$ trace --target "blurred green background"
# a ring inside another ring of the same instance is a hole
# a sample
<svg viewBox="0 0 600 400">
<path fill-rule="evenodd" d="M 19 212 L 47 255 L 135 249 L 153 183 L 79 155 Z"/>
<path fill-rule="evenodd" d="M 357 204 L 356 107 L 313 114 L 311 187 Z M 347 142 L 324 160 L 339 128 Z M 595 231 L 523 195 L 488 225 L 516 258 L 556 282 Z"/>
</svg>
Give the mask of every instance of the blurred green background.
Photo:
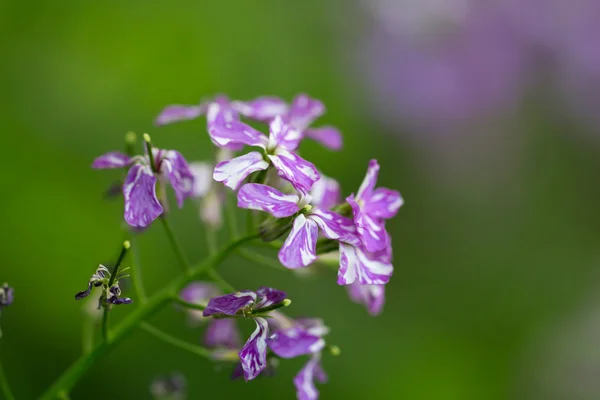
<svg viewBox="0 0 600 400">
<path fill-rule="evenodd" d="M 322 398 L 371 399 L 440 399 L 444 400 L 600 398 L 593 388 L 577 397 L 569 390 L 600 374 L 597 343 L 576 343 L 590 358 L 591 370 L 581 371 L 554 354 L 553 338 L 564 336 L 574 317 L 599 301 L 591 295 L 600 288 L 598 146 L 576 123 L 547 108 L 534 89 L 510 125 L 496 122 L 469 135 L 451 138 L 434 136 L 415 142 L 372 112 L 360 65 L 353 63 L 363 27 L 360 8 L 348 1 L 191 1 L 153 2 L 108 0 L 101 2 L 0 2 L 0 37 L 2 97 L 0 116 L 3 128 L 0 278 L 15 287 L 15 303 L 1 314 L 0 356 L 17 399 L 35 399 L 81 354 L 82 304 L 73 300 L 98 264 L 114 261 L 121 241 L 122 200 L 106 201 L 102 195 L 119 174 L 90 170 L 94 157 L 122 146 L 125 131 L 150 132 L 157 147 L 179 149 L 189 161 L 210 159 L 213 151 L 202 119 L 155 129 L 151 123 L 163 106 L 173 103 L 193 104 L 203 97 L 223 92 L 238 100 L 268 94 L 290 99 L 300 91 L 323 100 L 329 110 L 320 122 L 338 126 L 345 135 L 345 151 L 332 154 L 313 142 L 302 145 L 303 156 L 340 181 L 345 194 L 355 191 L 363 178 L 369 158 L 377 158 L 382 166 L 380 185 L 400 190 L 407 203 L 388 225 L 394 240 L 395 274 L 387 289 L 387 302 L 383 315 L 371 318 L 361 306 L 351 303 L 331 270 L 305 277 L 252 265 L 234 256 L 222 266 L 223 275 L 237 288 L 272 286 L 287 291 L 293 302 L 291 316 L 321 316 L 332 330 L 328 340 L 342 349 L 342 356 L 323 359 L 330 382 L 319 387 Z M 180 370 L 188 379 L 190 398 L 294 398 L 293 378 L 305 360 L 284 361 L 276 378 L 230 382 L 229 372 L 165 344 L 139 330 L 88 372 L 72 393 L 72 399 L 150 398 L 148 387 L 155 376 Z M 140 237 L 142 265 L 148 292 L 156 291 L 180 270 L 159 224 Z M 205 237 L 192 201 L 181 210 L 173 209 L 171 220 L 190 260 L 201 260 L 206 254 Z M 169 308 L 152 319 L 152 323 L 195 343 L 203 331 L 187 327 L 184 315 Z M 549 361 L 562 372 L 560 383 L 545 371 Z M 115 308 L 113 322 L 129 313 L 135 305 Z M 566 355 L 578 354 L 568 341 Z"/>
</svg>

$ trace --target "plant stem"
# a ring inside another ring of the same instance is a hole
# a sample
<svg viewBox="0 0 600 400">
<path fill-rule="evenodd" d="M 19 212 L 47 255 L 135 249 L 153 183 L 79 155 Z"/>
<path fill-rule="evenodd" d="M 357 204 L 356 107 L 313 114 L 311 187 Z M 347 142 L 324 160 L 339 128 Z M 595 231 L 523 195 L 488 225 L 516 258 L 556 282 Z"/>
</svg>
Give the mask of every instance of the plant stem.
<svg viewBox="0 0 600 400">
<path fill-rule="evenodd" d="M 226 201 L 226 211 L 225 215 L 231 240 L 235 240 L 238 236 L 238 224 L 236 215 L 237 209 L 235 205 L 235 198 L 230 196 Z"/>
<path fill-rule="evenodd" d="M 69 367 L 39 399 L 44 400 L 54 400 L 60 392 L 69 392 L 72 388 L 94 363 L 98 359 L 110 351 L 125 338 L 145 319 L 164 307 L 186 284 L 220 264 L 224 259 L 242 245 L 258 238 L 258 234 L 241 238 L 232 242 L 199 264 L 193 267 L 184 275 L 174 280 L 163 289 L 149 298 L 147 302 L 136 309 L 124 319 L 122 323 L 117 327 L 107 341 L 103 341 L 94 348 L 90 354 L 82 356 Z"/>
<path fill-rule="evenodd" d="M 173 336 L 143 321 L 140 325 L 141 329 L 149 333 L 159 339 L 165 342 L 181 349 L 187 351 L 205 358 L 212 359 L 211 352 L 207 349 L 200 346 L 189 343 Z"/>
<path fill-rule="evenodd" d="M 14 400 L 14 397 L 11 390 L 5 375 L 4 370 L 1 363 L 0 364 L 0 393 L 2 393 L 4 398 L 7 400 Z"/>
<path fill-rule="evenodd" d="M 131 238 L 132 246 L 132 252 L 131 273 L 132 283 L 133 289 L 138 301 L 143 305 L 147 300 L 145 292 L 141 275 L 141 268 L 140 259 L 137 239 L 134 234 Z"/>
<path fill-rule="evenodd" d="M 123 244 L 120 254 L 114 267 L 108 283 L 108 289 L 110 290 L 116 279 L 121 265 L 125 257 L 130 246 L 130 242 L 126 241 Z M 102 331 L 103 339 L 105 342 L 108 338 L 109 330 L 109 320 L 110 304 L 107 303 L 105 298 L 102 325 Z"/>
<path fill-rule="evenodd" d="M 170 225 L 165 214 L 160 219 L 164 228 L 165 232 L 174 251 L 180 265 L 183 268 L 184 272 L 189 273 L 190 269 L 189 264 L 186 259 L 182 248 L 180 244 L 176 238 Z"/>
<path fill-rule="evenodd" d="M 173 302 L 182 306 L 186 308 L 198 310 L 203 311 L 206 307 L 205 305 L 187 302 L 176 296 L 172 298 Z"/>
</svg>

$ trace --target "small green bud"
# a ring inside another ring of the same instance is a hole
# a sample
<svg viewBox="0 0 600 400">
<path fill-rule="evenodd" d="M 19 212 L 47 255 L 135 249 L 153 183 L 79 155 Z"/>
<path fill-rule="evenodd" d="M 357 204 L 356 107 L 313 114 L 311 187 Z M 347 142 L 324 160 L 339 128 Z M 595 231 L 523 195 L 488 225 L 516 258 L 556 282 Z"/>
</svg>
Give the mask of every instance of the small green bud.
<svg viewBox="0 0 600 400">
<path fill-rule="evenodd" d="M 286 307 L 290 306 L 292 302 L 291 300 L 286 298 L 287 299 L 284 299 L 282 303 L 284 307 Z"/>
<path fill-rule="evenodd" d="M 264 242 L 269 242 L 274 241 L 282 236 L 288 231 L 290 230 L 293 224 L 294 218 L 295 217 L 278 218 L 270 217 L 262 223 L 259 227 L 259 232 Z"/>
<path fill-rule="evenodd" d="M 329 347 L 330 354 L 334 356 L 339 356 L 341 353 L 340 347 L 333 345 Z"/>
</svg>

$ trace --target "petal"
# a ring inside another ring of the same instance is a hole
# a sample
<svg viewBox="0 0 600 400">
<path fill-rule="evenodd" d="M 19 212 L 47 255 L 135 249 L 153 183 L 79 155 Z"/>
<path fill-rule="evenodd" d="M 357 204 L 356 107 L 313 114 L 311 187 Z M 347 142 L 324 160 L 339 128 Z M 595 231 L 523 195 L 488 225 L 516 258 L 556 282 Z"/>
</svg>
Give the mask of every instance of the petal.
<svg viewBox="0 0 600 400">
<path fill-rule="evenodd" d="M 191 195 L 192 195 L 194 187 L 194 178 L 186 160 L 178 151 L 172 150 L 167 150 L 164 154 L 163 158 L 160 163 L 160 173 L 167 177 L 171 184 L 175 192 L 178 206 L 181 208 L 185 199 Z"/>
<path fill-rule="evenodd" d="M 348 243 L 357 244 L 359 243 L 357 232 L 354 222 L 349 218 L 343 216 L 332 211 L 326 210 L 317 207 L 313 207 L 308 215 L 308 218 L 315 221 L 325 236 L 330 239 L 341 240 Z"/>
<path fill-rule="evenodd" d="M 222 223 L 222 209 L 223 197 L 219 190 L 214 186 L 203 199 L 200 206 L 199 211 L 200 218 L 202 222 L 213 228 L 217 229 L 221 227 Z"/>
<path fill-rule="evenodd" d="M 319 173 L 313 164 L 305 160 L 293 152 L 282 149 L 277 149 L 275 155 L 268 155 L 268 156 L 277 170 L 280 177 L 289 181 L 298 190 L 304 192 L 309 192 L 314 183 L 320 179 L 320 175 Z"/>
<path fill-rule="evenodd" d="M 297 391 L 297 400 L 317 400 L 319 397 L 319 393 L 314 384 L 315 379 L 323 384 L 327 381 L 327 377 L 322 369 L 320 362 L 320 355 L 315 355 L 308 361 L 299 373 L 295 376 L 294 381 Z"/>
<path fill-rule="evenodd" d="M 75 299 L 78 300 L 84 299 L 90 295 L 93 284 L 90 281 L 88 284 L 88 288 L 84 291 L 79 292 L 75 295 Z M 0 308 L 1 310 L 1 305 L 6 305 L 1 302 L 0 303 Z"/>
<path fill-rule="evenodd" d="M 298 203 L 300 198 L 296 195 L 290 194 L 285 194 L 267 185 L 250 183 L 242 186 L 238 193 L 238 207 L 248 209 L 263 211 L 267 212 L 274 216 L 279 218 L 288 217 L 299 211 Z"/>
<path fill-rule="evenodd" d="M 212 283 L 206 282 L 192 282 L 180 291 L 179 295 L 181 299 L 189 303 L 206 305 L 211 298 L 220 295 L 220 291 L 216 285 Z"/>
<path fill-rule="evenodd" d="M 258 317 L 254 319 L 257 325 L 257 327 L 239 353 L 238 352 L 244 373 L 244 377 L 246 381 L 256 378 L 267 365 L 267 361 L 266 357 L 267 353 L 267 345 L 266 340 L 268 333 L 268 324 L 266 319 Z"/>
<path fill-rule="evenodd" d="M 383 308 L 385 301 L 385 285 L 364 285 L 355 281 L 353 284 L 346 286 L 350 297 L 355 303 L 363 304 L 367 309 L 369 313 L 374 316 L 380 314 Z"/>
<path fill-rule="evenodd" d="M 311 204 L 316 205 L 323 209 L 329 209 L 341 202 L 340 197 L 340 186 L 337 181 L 322 174 L 320 174 L 320 179 L 316 182 L 314 184 L 311 190 L 312 199 Z"/>
<path fill-rule="evenodd" d="M 213 174 L 213 179 L 218 182 L 223 182 L 228 187 L 234 190 L 237 190 L 246 177 L 255 171 L 264 170 L 269 167 L 269 163 L 263 159 L 263 156 L 258 152 L 251 152 L 247 154 L 227 161 L 225 161 L 218 163 L 215 168 Z"/>
<path fill-rule="evenodd" d="M 203 312 L 203 317 L 211 316 L 216 314 L 235 315 L 242 309 L 255 303 L 256 299 L 256 294 L 251 291 L 243 291 L 239 292 L 228 294 L 210 299 L 207 306 Z"/>
<path fill-rule="evenodd" d="M 320 143 L 327 148 L 334 150 L 341 150 L 343 145 L 342 136 L 340 132 L 337 128 L 330 126 L 323 126 L 325 127 L 311 128 L 305 129 L 303 133 L 305 138 L 306 137 L 310 138 Z"/>
<path fill-rule="evenodd" d="M 373 192 L 369 199 L 365 199 L 364 211 L 373 217 L 387 219 L 394 217 L 403 204 L 403 200 L 399 192 L 385 188 L 376 188 Z"/>
<path fill-rule="evenodd" d="M 325 342 L 321 337 L 311 334 L 301 326 L 297 325 L 295 327 L 277 331 L 269 338 L 268 343 L 271 350 L 278 356 L 284 358 L 292 358 L 303 355 L 315 353 L 323 349 Z"/>
<path fill-rule="evenodd" d="M 207 107 L 207 103 L 202 103 L 198 105 L 170 105 L 164 108 L 154 121 L 155 125 L 159 126 L 181 121 L 194 119 L 206 113 Z"/>
<path fill-rule="evenodd" d="M 308 266 L 317 259 L 316 252 L 316 243 L 318 235 L 318 225 L 313 221 L 301 214 L 295 218 L 293 228 L 279 252 L 279 259 L 282 264 L 288 268 L 295 269 Z"/>
<path fill-rule="evenodd" d="M 297 130 L 292 126 L 284 122 L 281 116 L 278 116 L 273 119 L 269 126 L 270 132 L 268 147 L 272 149 L 277 147 L 292 151 L 297 148 L 302 137 L 301 131 Z"/>
<path fill-rule="evenodd" d="M 193 162 L 189 164 L 189 169 L 193 177 L 193 182 L 192 197 L 202 197 L 206 195 L 210 189 L 213 181 L 212 177 L 214 168 L 214 166 L 208 163 L 204 162 Z"/>
<path fill-rule="evenodd" d="M 261 287 L 256 291 L 257 297 L 257 302 L 253 308 L 254 310 L 272 305 L 281 303 L 286 297 L 286 293 L 272 288 L 266 287 Z"/>
<path fill-rule="evenodd" d="M 109 152 L 95 159 L 92 164 L 92 168 L 97 169 L 123 168 L 128 165 L 131 160 L 129 156 L 123 153 L 119 152 Z"/>
<path fill-rule="evenodd" d="M 385 222 L 381 219 L 376 219 L 365 212 L 352 196 L 349 196 L 346 200 L 352 207 L 354 215 L 354 221 L 358 233 L 367 251 L 378 251 L 390 246 L 389 237 L 385 228 Z"/>
<path fill-rule="evenodd" d="M 210 348 L 223 347 L 233 349 L 238 349 L 241 343 L 239 332 L 237 328 L 236 321 L 235 319 L 227 318 L 222 319 L 213 319 L 208 326 L 204 336 L 204 344 Z"/>
<path fill-rule="evenodd" d="M 268 122 L 277 116 L 286 114 L 289 108 L 285 101 L 277 97 L 271 96 L 264 96 L 246 102 L 236 101 L 232 102 L 232 107 L 242 115 L 248 118 L 263 122 Z"/>
<path fill-rule="evenodd" d="M 232 147 L 237 149 L 240 145 L 244 145 L 265 147 L 267 140 L 266 136 L 257 130 L 237 119 L 237 113 L 232 113 L 230 109 L 217 103 L 212 103 L 209 107 L 207 117 L 208 121 L 208 132 L 214 144 L 219 147 Z"/>
<path fill-rule="evenodd" d="M 376 160 L 370 160 L 368 169 L 367 173 L 355 197 L 357 201 L 365 199 L 370 198 L 375 187 L 377 180 L 380 167 Z"/>
<path fill-rule="evenodd" d="M 322 102 L 312 98 L 305 94 L 299 94 L 293 99 L 291 107 L 287 117 L 288 117 L 288 122 L 301 131 L 303 131 L 317 118 L 325 112 L 325 108 Z"/>
<path fill-rule="evenodd" d="M 147 226 L 159 216 L 163 213 L 163 208 L 156 196 L 156 178 L 149 166 L 136 164 L 130 168 L 123 186 L 123 191 L 125 207 L 124 216 L 125 220 L 129 225 L 142 228 Z"/>
<path fill-rule="evenodd" d="M 356 282 L 363 284 L 375 284 L 379 285 L 388 283 L 393 271 L 393 267 L 390 262 L 386 262 L 376 253 L 370 253 L 357 246 L 353 246 L 346 243 L 340 242 L 340 268 L 338 272 L 338 285 L 347 285 Z"/>
<path fill-rule="evenodd" d="M 299 324 L 311 334 L 317 336 L 321 337 L 327 335 L 329 332 L 329 327 L 325 326 L 322 319 L 318 318 L 299 318 L 294 320 Z"/>
</svg>

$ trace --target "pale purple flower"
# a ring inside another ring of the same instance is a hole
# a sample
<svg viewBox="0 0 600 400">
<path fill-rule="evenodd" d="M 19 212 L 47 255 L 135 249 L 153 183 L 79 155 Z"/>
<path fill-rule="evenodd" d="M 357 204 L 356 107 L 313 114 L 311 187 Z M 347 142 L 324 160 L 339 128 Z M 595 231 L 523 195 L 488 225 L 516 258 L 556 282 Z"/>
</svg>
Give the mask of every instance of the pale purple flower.
<svg viewBox="0 0 600 400">
<path fill-rule="evenodd" d="M 314 165 L 297 155 L 295 151 L 301 138 L 300 132 L 285 123 L 281 117 L 275 117 L 270 124 L 270 134 L 268 138 L 260 132 L 249 126 L 239 121 L 227 121 L 219 112 L 218 106 L 213 104 L 209 109 L 209 116 L 216 113 L 214 120 L 209 129 L 209 133 L 214 143 L 221 147 L 245 145 L 263 148 L 263 153 L 254 151 L 231 160 L 219 163 L 215 168 L 213 177 L 216 181 L 221 182 L 232 189 L 237 190 L 247 176 L 256 171 L 266 170 L 272 164 L 280 177 L 292 183 L 297 189 L 308 191 L 319 178 L 319 174 Z"/>
<path fill-rule="evenodd" d="M 283 100 L 272 97 L 267 97 L 261 98 L 248 102 L 233 102 L 232 104 L 237 111 L 246 117 L 263 122 L 270 122 L 275 116 L 281 116 L 286 124 L 288 124 L 301 133 L 302 137 L 307 137 L 319 142 L 326 147 L 333 150 L 339 150 L 342 146 L 342 140 L 340 132 L 335 128 L 331 126 L 327 126 L 315 128 L 310 128 L 310 125 L 318 118 L 325 113 L 325 107 L 321 101 L 312 98 L 305 94 L 298 94 L 292 101 L 291 105 L 288 107 Z"/>
<path fill-rule="evenodd" d="M 356 303 L 364 305 L 370 314 L 374 316 L 380 314 L 383 308 L 385 301 L 385 285 L 360 284 L 359 282 L 355 281 L 354 283 L 346 286 L 350 298 Z"/>
<path fill-rule="evenodd" d="M 182 208 L 184 199 L 192 194 L 193 188 L 193 177 L 186 160 L 180 153 L 174 150 L 167 150 L 153 149 L 154 166 L 150 166 L 150 159 L 148 155 L 129 157 L 122 153 L 112 152 L 99 157 L 93 162 L 92 167 L 96 169 L 119 168 L 130 167 L 123 186 L 123 191 L 125 207 L 124 218 L 129 225 L 141 228 L 146 227 L 163 213 L 164 209 L 157 197 L 156 190 L 157 177 L 164 183 L 169 182 L 175 192 L 178 206 Z"/>
<path fill-rule="evenodd" d="M 269 328 L 267 320 L 263 317 L 259 315 L 252 315 L 263 308 L 282 303 L 285 299 L 286 293 L 270 288 L 262 287 L 255 292 L 251 291 L 243 291 L 212 298 L 203 312 L 203 316 L 223 317 L 228 316 L 241 316 L 252 318 L 255 322 L 257 327 L 238 354 L 240 359 L 242 368 L 244 372 L 244 377 L 246 381 L 256 378 L 267 365 L 267 339 Z"/>
<path fill-rule="evenodd" d="M 346 199 L 353 209 L 354 219 L 355 224 L 364 246 L 367 251 L 373 252 L 382 250 L 390 246 L 389 237 L 385 229 L 385 220 L 394 217 L 403 204 L 403 200 L 399 192 L 385 188 L 375 188 L 380 167 L 376 160 L 370 160 L 369 167 L 366 176 L 361 185 L 356 195 L 352 194 Z"/>
<path fill-rule="evenodd" d="M 308 266 L 317 259 L 316 246 L 319 229 L 327 238 L 335 240 L 342 240 L 358 244 L 355 227 L 351 220 L 336 213 L 310 204 L 312 198 L 307 194 L 285 194 L 269 186 L 260 184 L 245 184 L 238 193 L 238 207 L 243 208 L 264 211 L 278 218 L 290 217 L 295 216 L 292 229 L 279 253 L 279 261 L 288 268 L 294 269 Z"/>
<path fill-rule="evenodd" d="M 238 349 L 241 343 L 239 333 L 234 319 L 210 319 L 205 333 L 203 342 L 209 348 L 216 349 L 215 354 L 219 354 L 219 351 L 223 349 Z M 180 298 L 189 303 L 206 306 L 210 299 L 221 295 L 222 293 L 216 285 L 208 282 L 192 282 L 180 291 Z M 202 310 L 186 309 L 191 323 L 198 323 L 208 319 L 208 317 L 204 317 Z"/>
</svg>

